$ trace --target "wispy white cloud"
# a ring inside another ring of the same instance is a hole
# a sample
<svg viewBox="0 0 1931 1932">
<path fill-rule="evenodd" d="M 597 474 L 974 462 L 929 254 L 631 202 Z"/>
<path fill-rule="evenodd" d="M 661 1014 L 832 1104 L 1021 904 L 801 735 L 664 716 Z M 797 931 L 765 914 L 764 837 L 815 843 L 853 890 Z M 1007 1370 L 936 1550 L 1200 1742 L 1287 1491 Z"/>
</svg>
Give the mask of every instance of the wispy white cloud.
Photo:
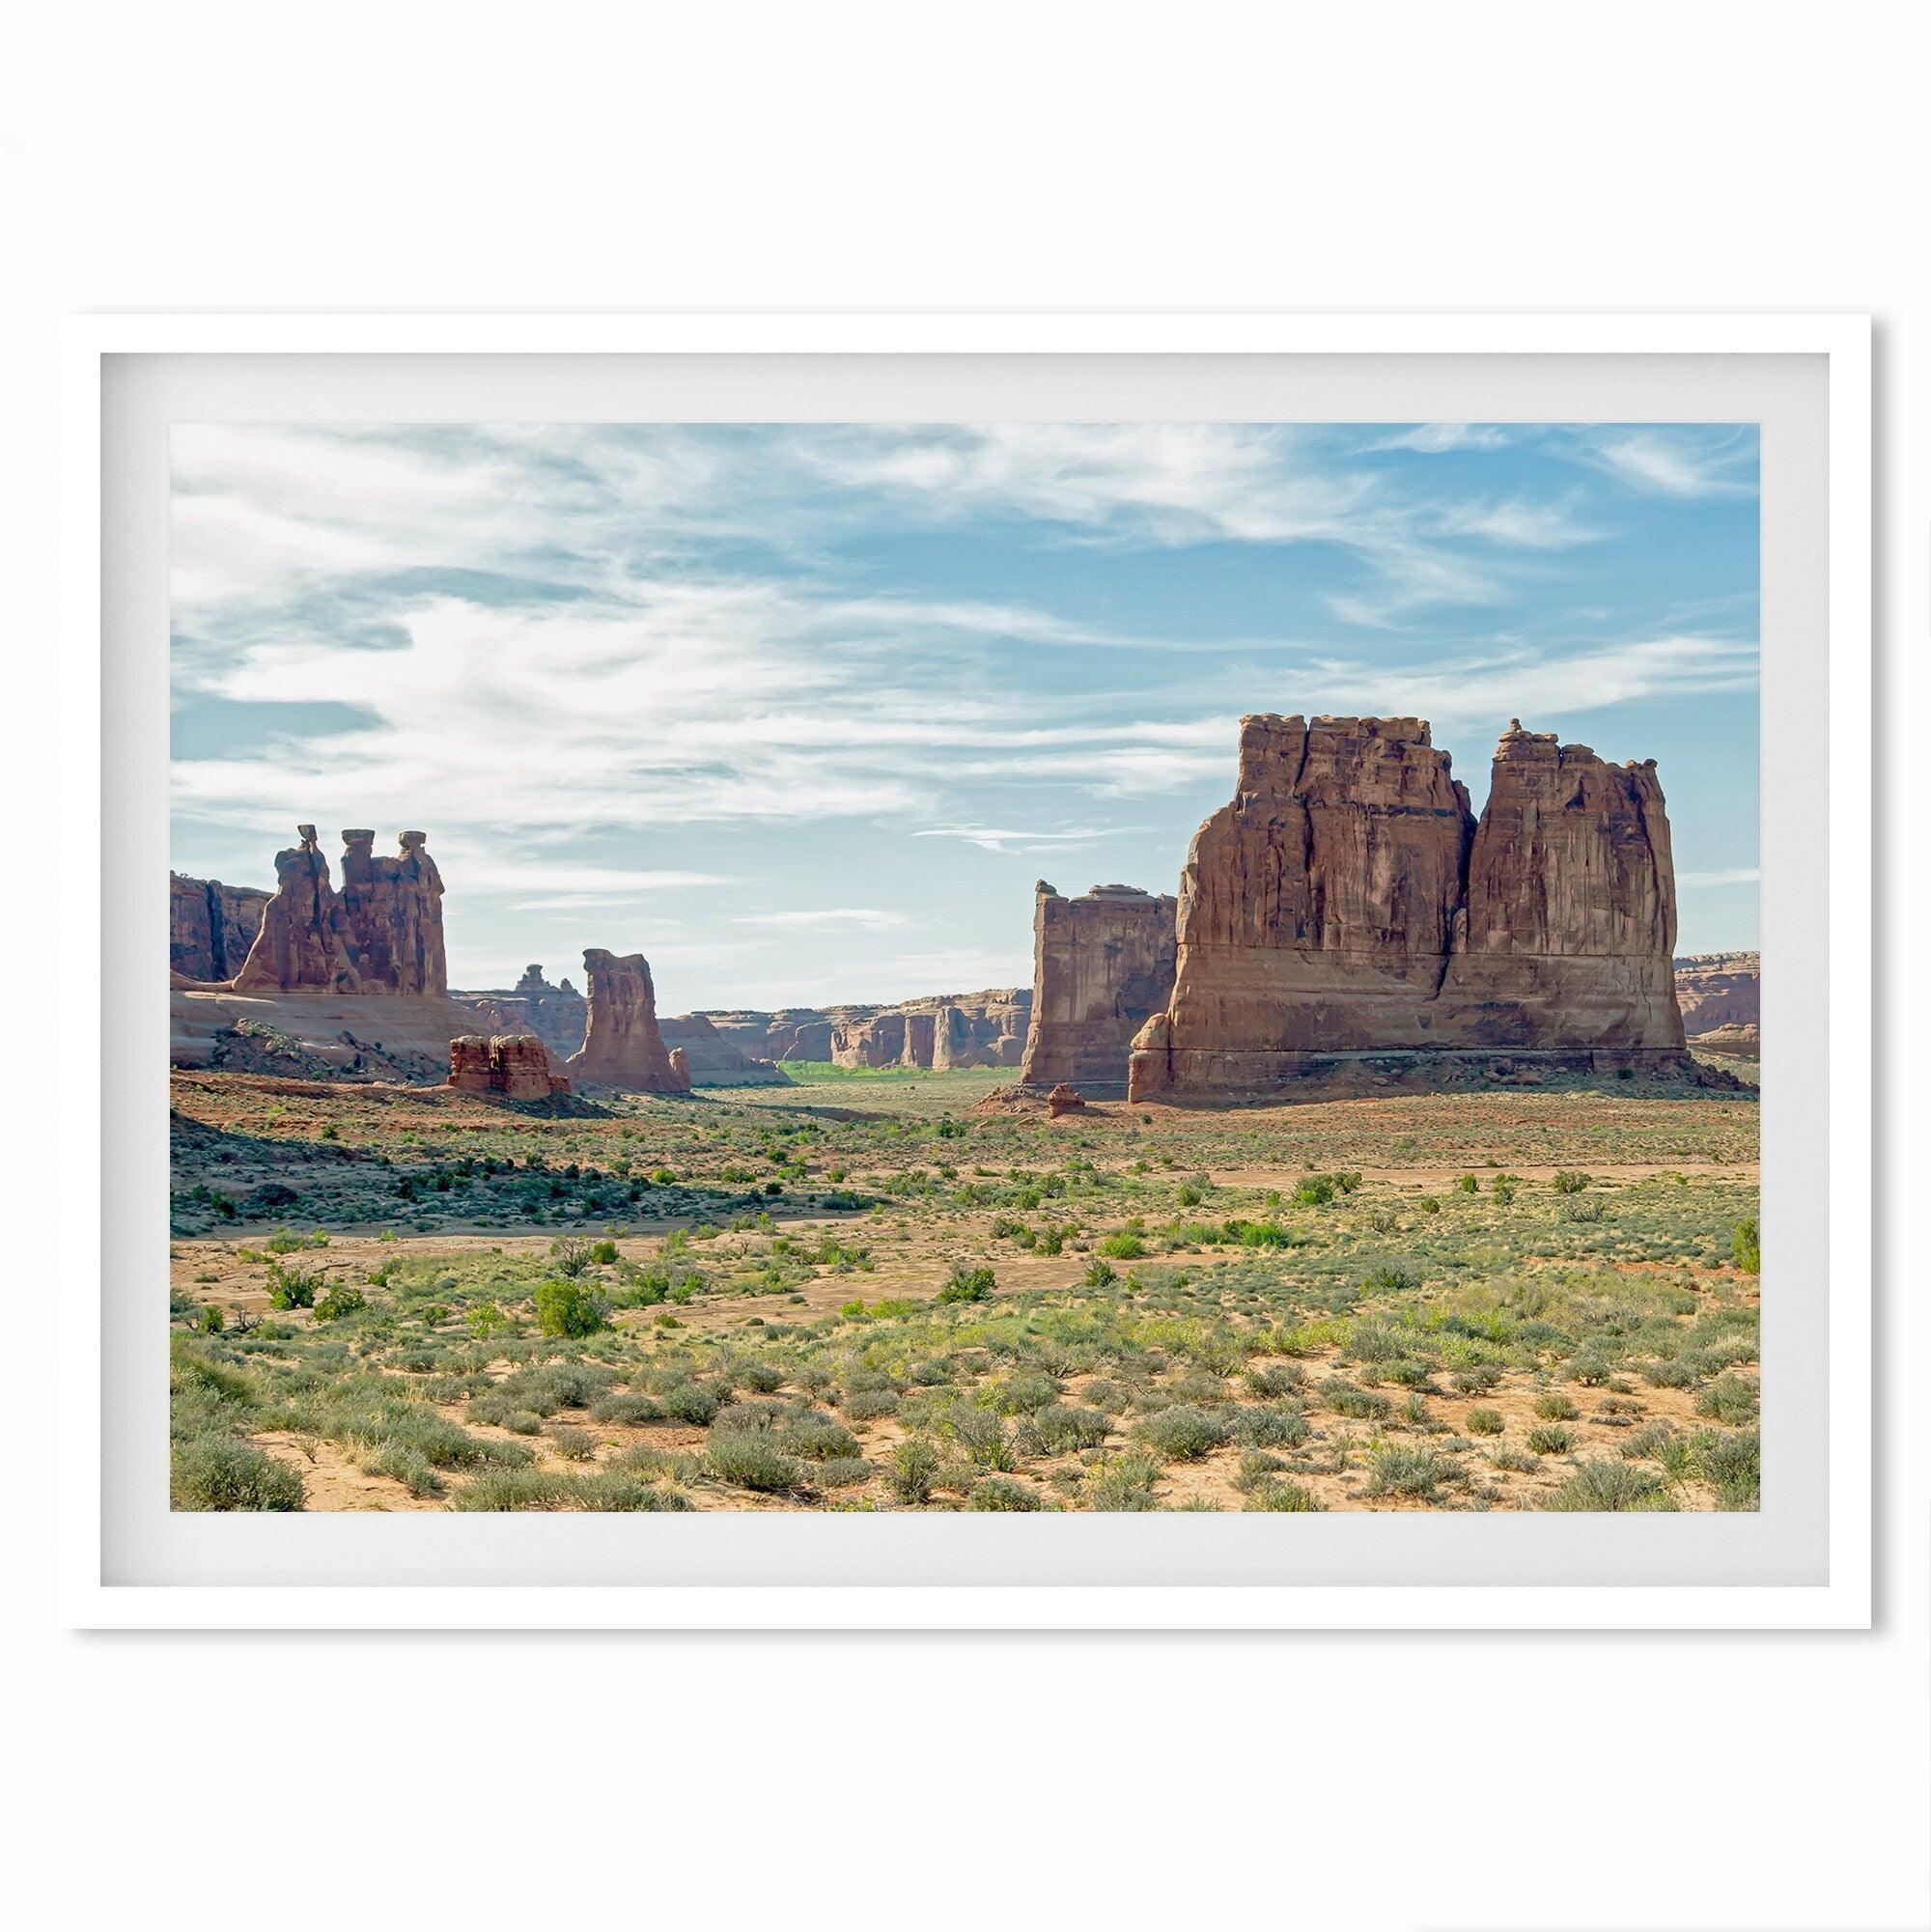
<svg viewBox="0 0 1931 1932">
<path fill-rule="evenodd" d="M 831 930 L 843 927 L 881 930 L 906 926 L 910 922 L 904 912 L 869 908 L 824 908 L 735 915 L 736 924 L 805 930 Z"/>
<path fill-rule="evenodd" d="M 1504 447 L 1510 441 L 1510 432 L 1500 425 L 1442 422 L 1423 425 L 1375 440 L 1365 446 L 1374 450 L 1408 450 L 1423 454 L 1441 454 L 1469 450 L 1488 451 Z"/>
<path fill-rule="evenodd" d="M 1022 830 L 966 826 L 930 827 L 916 830 L 911 835 L 918 838 L 940 838 L 958 840 L 993 853 L 1044 853 L 1085 845 L 1111 835 L 1104 828 L 1074 828 L 1051 830 Z"/>
<path fill-rule="evenodd" d="M 1637 489 L 1680 497 L 1751 494 L 1757 490 L 1757 439 L 1754 432 L 1708 431 L 1696 427 L 1590 432 L 1581 438 L 1585 458 Z"/>
<path fill-rule="evenodd" d="M 1698 888 L 1759 883 L 1761 876 L 1760 868 L 1749 867 L 1699 872 L 1682 872 L 1675 875 L 1678 887 Z"/>
</svg>

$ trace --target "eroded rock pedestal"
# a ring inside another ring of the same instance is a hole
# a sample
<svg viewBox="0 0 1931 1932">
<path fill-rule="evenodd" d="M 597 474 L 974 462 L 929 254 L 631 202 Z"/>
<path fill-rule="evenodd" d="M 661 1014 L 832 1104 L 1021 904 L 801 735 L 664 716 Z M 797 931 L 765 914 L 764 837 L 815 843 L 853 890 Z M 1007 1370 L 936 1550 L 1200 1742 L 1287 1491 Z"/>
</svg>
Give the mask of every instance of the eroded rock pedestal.
<svg viewBox="0 0 1931 1932">
<path fill-rule="evenodd" d="M 552 1071 L 545 1044 L 533 1034 L 492 1036 L 467 1035 L 451 1039 L 448 1086 L 469 1092 L 495 1092 L 516 1100 L 540 1100 L 571 1091 L 571 1079 Z"/>
<path fill-rule="evenodd" d="M 1540 1061 L 1596 1072 L 1690 1069 L 1670 971 L 1676 914 L 1668 828 L 1653 762 L 1616 766 L 1513 723 L 1497 749 L 1490 797 L 1478 826 L 1426 723 L 1413 718 L 1244 718 L 1237 797 L 1199 827 L 1182 879 L 1174 994 L 1133 1043 L 1131 1095 L 1255 1095 L 1360 1057 L 1402 1064 Z"/>
<path fill-rule="evenodd" d="M 680 1071 L 659 1031 L 649 966 L 643 955 L 616 956 L 603 949 L 588 949 L 583 956 L 588 987 L 587 1031 L 582 1049 L 566 1063 L 577 1084 L 595 1083 L 630 1091 L 686 1094 L 691 1089 L 687 1062 Z"/>
<path fill-rule="evenodd" d="M 1135 1034 L 1151 1015 L 1165 1008 L 1176 985 L 1176 899 L 1119 884 L 1095 885 L 1082 897 L 1070 900 L 1042 880 L 1036 886 L 1033 1002 L 1021 1071 L 1021 1084 L 1048 1086 L 1066 1081 L 1088 1091 L 1120 1093 L 1127 1078 L 1129 1053 Z"/>
<path fill-rule="evenodd" d="M 448 992 L 441 908 L 442 881 L 420 831 L 403 832 L 397 857 L 375 857 L 371 830 L 345 830 L 341 892 L 337 891 L 312 824 L 297 826 L 299 844 L 276 854 L 277 888 L 264 909 L 258 934 L 233 983 L 240 993 L 314 993 L 444 997 Z"/>
</svg>

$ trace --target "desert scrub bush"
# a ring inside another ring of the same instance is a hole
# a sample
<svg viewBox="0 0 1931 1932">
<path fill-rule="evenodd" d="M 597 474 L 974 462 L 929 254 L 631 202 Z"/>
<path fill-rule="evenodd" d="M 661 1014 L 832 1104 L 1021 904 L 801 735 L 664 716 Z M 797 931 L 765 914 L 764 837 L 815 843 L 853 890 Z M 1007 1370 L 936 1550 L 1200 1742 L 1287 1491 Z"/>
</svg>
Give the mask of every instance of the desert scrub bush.
<svg viewBox="0 0 1931 1932">
<path fill-rule="evenodd" d="M 1111 1432 L 1111 1420 L 1106 1414 L 1095 1409 L 1052 1403 L 1031 1414 L 1021 1427 L 1016 1443 L 1022 1453 L 1053 1456 L 1103 1445 Z"/>
<path fill-rule="evenodd" d="M 170 1466 L 170 1508 L 186 1511 L 300 1511 L 303 1507 L 303 1485 L 299 1473 L 250 1443 L 223 1436 L 202 1436 L 172 1444 Z"/>
<path fill-rule="evenodd" d="M 484 1470 L 466 1482 L 456 1494 L 453 1505 L 457 1511 L 494 1512 L 554 1508 L 560 1506 L 571 1493 L 569 1479 L 560 1473 L 530 1468 Z"/>
<path fill-rule="evenodd" d="M 1364 1293 L 1385 1294 L 1410 1291 L 1419 1285 L 1419 1278 L 1411 1271 L 1395 1264 L 1382 1263 L 1370 1270 L 1362 1278 L 1361 1287 Z"/>
<path fill-rule="evenodd" d="M 1497 1469 L 1517 1473 L 1533 1473 L 1539 1467 L 1538 1457 L 1505 1443 L 1490 1452 L 1489 1461 Z"/>
<path fill-rule="evenodd" d="M 1752 1385 L 1745 1379 L 1725 1373 L 1697 1392 L 1694 1407 L 1697 1414 L 1732 1426 L 1750 1422 L 1756 1418 L 1758 1407 L 1757 1393 Z"/>
<path fill-rule="evenodd" d="M 1580 1412 L 1575 1402 L 1569 1396 L 1552 1390 L 1537 1397 L 1533 1406 L 1535 1414 L 1544 1420 L 1564 1421 L 1577 1419 Z"/>
<path fill-rule="evenodd" d="M 538 1283 L 533 1300 L 538 1330 L 550 1337 L 583 1338 L 604 1328 L 609 1306 L 598 1294 L 575 1279 L 558 1278 Z"/>
<path fill-rule="evenodd" d="M 327 1286 L 326 1278 L 321 1270 L 307 1269 L 277 1260 L 269 1265 L 266 1278 L 270 1306 L 278 1310 L 313 1308 L 319 1293 Z"/>
<path fill-rule="evenodd" d="M 1161 1472 L 1159 1464 L 1142 1452 L 1131 1451 L 1104 1462 L 1088 1471 L 1079 1492 L 1087 1509 L 1104 1513 L 1129 1513 L 1158 1510 L 1156 1488 Z"/>
<path fill-rule="evenodd" d="M 1273 1398 L 1296 1392 L 1304 1386 L 1305 1374 L 1298 1363 L 1283 1361 L 1266 1361 L 1249 1365 L 1245 1372 L 1245 1383 L 1253 1394 L 1264 1399 Z M 1089 1388 L 1088 1399 L 1093 1399 Z"/>
<path fill-rule="evenodd" d="M 829 1490 L 850 1488 L 868 1481 L 874 1472 L 872 1464 L 862 1456 L 845 1456 L 830 1458 L 818 1467 L 818 1481 L 823 1488 Z"/>
<path fill-rule="evenodd" d="M 1017 1450 L 1000 1418 L 991 1411 L 960 1405 L 950 1410 L 946 1425 L 972 1462 L 985 1469 L 1009 1472 L 1017 1465 Z"/>
<path fill-rule="evenodd" d="M 901 1398 L 898 1392 L 888 1388 L 865 1388 L 852 1391 L 841 1399 L 839 1406 L 846 1416 L 853 1421 L 866 1421 L 896 1414 L 901 1406 Z"/>
<path fill-rule="evenodd" d="M 1666 1421 L 1657 1421 L 1642 1427 L 1621 1444 L 1621 1456 L 1630 1461 L 1654 1460 L 1673 1480 L 1680 1480 L 1688 1474 L 1693 1459 L 1692 1443 Z"/>
<path fill-rule="evenodd" d="M 945 1284 L 939 1290 L 935 1299 L 940 1304 L 977 1303 L 990 1299 L 997 1285 L 994 1272 L 987 1266 L 969 1270 L 963 1262 L 955 1262 Z"/>
<path fill-rule="evenodd" d="M 859 1443 L 850 1431 L 830 1416 L 815 1413 L 797 1417 L 783 1424 L 778 1432 L 778 1445 L 789 1455 L 818 1462 L 855 1457 L 859 1454 Z"/>
<path fill-rule="evenodd" d="M 1679 1506 L 1662 1477 L 1630 1462 L 1586 1461 L 1578 1465 L 1561 1485 L 1542 1501 L 1544 1510 L 1563 1512 L 1674 1512 Z"/>
<path fill-rule="evenodd" d="M 1342 1379 L 1334 1378 L 1322 1383 L 1319 1391 L 1322 1401 L 1334 1414 L 1356 1420 L 1384 1420 L 1391 1414 L 1391 1404 L 1386 1397 L 1361 1388 Z"/>
<path fill-rule="evenodd" d="M 971 1511 L 1032 1512 L 1041 1510 L 1044 1505 L 1039 1494 L 1030 1486 L 1006 1475 L 991 1475 L 975 1483 L 967 1494 L 965 1506 Z"/>
<path fill-rule="evenodd" d="M 1591 1177 L 1582 1171 L 1558 1170 L 1553 1177 L 1553 1188 L 1558 1195 L 1574 1195 L 1584 1191 L 1591 1184 Z"/>
<path fill-rule="evenodd" d="M 574 1279 L 584 1274 L 597 1259 L 595 1247 L 590 1241 L 562 1235 L 552 1241 L 549 1249 L 557 1274 L 568 1279 Z M 611 1260 L 615 1258 L 613 1246 Z"/>
<path fill-rule="evenodd" d="M 218 1304 L 209 1303 L 204 1306 L 196 1325 L 201 1332 L 209 1334 L 220 1334 L 226 1327 L 224 1311 Z"/>
<path fill-rule="evenodd" d="M 672 1382 L 657 1393 L 664 1417 L 694 1426 L 707 1426 L 717 1415 L 719 1404 L 715 1394 L 692 1381 L 686 1379 Z"/>
<path fill-rule="evenodd" d="M 570 1461 L 584 1462 L 594 1459 L 597 1442 L 590 1434 L 573 1425 L 559 1425 L 551 1430 L 548 1441 L 557 1453 Z"/>
<path fill-rule="evenodd" d="M 1225 1444 L 1230 1437 L 1227 1422 L 1190 1404 L 1178 1404 L 1157 1412 L 1139 1424 L 1136 1434 L 1162 1458 L 1170 1460 L 1195 1460 Z"/>
<path fill-rule="evenodd" d="M 910 1437 L 894 1447 L 885 1471 L 887 1485 L 895 1499 L 908 1506 L 919 1505 L 928 1501 L 943 1461 L 937 1446 L 924 1437 Z"/>
<path fill-rule="evenodd" d="M 1404 1444 L 1390 1444 L 1375 1450 L 1369 1458 L 1368 1495 L 1395 1495 L 1421 1500 L 1433 1500 L 1443 1483 L 1452 1480 L 1458 1471 L 1452 1460 L 1434 1450 Z"/>
<path fill-rule="evenodd" d="M 1258 1404 L 1240 1409 L 1231 1419 L 1230 1434 L 1233 1442 L 1246 1447 L 1297 1447 L 1305 1442 L 1311 1434 L 1311 1427 L 1300 1406 L 1292 1404 Z"/>
<path fill-rule="evenodd" d="M 1082 1276 L 1081 1285 L 1090 1288 L 1104 1288 L 1119 1280 L 1118 1274 L 1103 1259 L 1095 1258 L 1089 1264 Z"/>
<path fill-rule="evenodd" d="M 448 1487 L 420 1449 L 408 1444 L 390 1442 L 380 1444 L 360 1459 L 360 1465 L 365 1470 L 400 1481 L 417 1498 L 429 1498 L 443 1495 Z"/>
<path fill-rule="evenodd" d="M 776 1494 L 796 1489 L 803 1478 L 800 1465 L 781 1451 L 764 1430 L 714 1425 L 706 1451 L 712 1470 L 727 1483 L 758 1493 Z"/>
<path fill-rule="evenodd" d="M 1525 1432 L 1525 1442 L 1528 1450 L 1535 1455 L 1565 1454 L 1574 1446 L 1574 1433 L 1567 1428 L 1552 1422 L 1531 1427 Z"/>
<path fill-rule="evenodd" d="M 315 1303 L 314 1312 L 318 1321 L 337 1321 L 363 1310 L 367 1306 L 366 1298 L 360 1289 L 349 1283 L 336 1283 Z"/>
<path fill-rule="evenodd" d="M 1469 1409 L 1465 1418 L 1465 1427 L 1470 1434 L 1496 1436 L 1502 1434 L 1505 1426 L 1504 1418 L 1499 1411 L 1484 1406 Z"/>
<path fill-rule="evenodd" d="M 1471 1174 L 1464 1174 L 1457 1179 L 1454 1185 L 1458 1191 L 1472 1195 L 1479 1191 L 1479 1183 L 1477 1177 Z"/>
<path fill-rule="evenodd" d="M 638 1426 L 658 1420 L 664 1413 L 659 1403 L 653 1397 L 643 1392 L 613 1392 L 599 1399 L 589 1411 L 593 1422 L 625 1426 Z"/>
<path fill-rule="evenodd" d="M 1753 1218 L 1737 1222 L 1733 1229 L 1731 1239 L 1731 1257 L 1735 1266 L 1743 1272 L 1753 1274 L 1760 1274 L 1760 1242 L 1758 1221 Z"/>
<path fill-rule="evenodd" d="M 1325 1508 L 1311 1490 L 1301 1483 L 1285 1477 L 1272 1476 L 1260 1478 L 1245 1489 L 1244 1506 L 1247 1511 L 1285 1513 L 1319 1513 Z"/>
<path fill-rule="evenodd" d="M 1144 1258 L 1148 1252 L 1145 1243 L 1138 1233 L 1129 1230 L 1122 1230 L 1102 1239 L 1096 1246 L 1096 1253 L 1110 1260 L 1129 1260 Z"/>
<path fill-rule="evenodd" d="M 1760 1506 L 1760 1436 L 1756 1430 L 1726 1435 L 1712 1431 L 1699 1432 L 1690 1445 L 1693 1470 L 1712 1486 L 1720 1508 L 1726 1511 L 1754 1510 Z"/>
</svg>

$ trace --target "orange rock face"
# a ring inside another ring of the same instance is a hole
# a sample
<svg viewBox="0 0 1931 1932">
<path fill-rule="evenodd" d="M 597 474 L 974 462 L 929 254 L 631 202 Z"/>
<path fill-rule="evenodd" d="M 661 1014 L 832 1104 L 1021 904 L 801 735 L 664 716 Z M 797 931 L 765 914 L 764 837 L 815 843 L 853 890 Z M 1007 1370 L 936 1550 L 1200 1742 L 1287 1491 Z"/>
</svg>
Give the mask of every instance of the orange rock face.
<svg viewBox="0 0 1931 1932">
<path fill-rule="evenodd" d="M 1722 1028 L 1757 1028 L 1760 1023 L 1761 963 L 1756 952 L 1681 957 L 1673 963 L 1676 993 L 1687 1035 L 1693 1039 Z"/>
<path fill-rule="evenodd" d="M 583 956 L 589 993 L 587 1027 L 583 1048 L 566 1063 L 577 1083 L 597 1083 L 630 1091 L 686 1093 L 690 1089 L 687 1061 L 682 1073 L 673 1063 L 658 1027 L 649 966 L 643 955 L 616 956 L 603 949 L 588 949 Z"/>
<path fill-rule="evenodd" d="M 446 1083 L 452 1087 L 470 1092 L 499 1092 L 511 1100 L 540 1100 L 572 1090 L 569 1078 L 553 1072 L 544 1043 L 534 1035 L 460 1036 L 450 1041 L 451 1070 Z"/>
<path fill-rule="evenodd" d="M 1118 884 L 1092 887 L 1083 897 L 1069 900 L 1042 880 L 1036 886 L 1033 1004 L 1021 1073 L 1023 1084 L 1069 1082 L 1118 1092 L 1125 1082 L 1132 1041 L 1150 1015 L 1165 1008 L 1174 989 L 1177 954 L 1175 899 Z"/>
<path fill-rule="evenodd" d="M 205 983 L 230 980 L 239 970 L 259 932 L 270 894 L 257 888 L 236 887 L 170 873 L 170 971 L 187 981 Z"/>
<path fill-rule="evenodd" d="M 1338 1056 L 1521 1053 L 1561 1056 L 1582 1066 L 1634 1068 L 1683 1062 L 1684 1038 L 1669 968 L 1676 920 L 1667 823 L 1653 763 L 1619 767 L 1513 724 L 1497 750 L 1490 798 L 1478 826 L 1425 722 L 1412 718 L 1255 717 L 1244 719 L 1238 795 L 1196 833 L 1181 884 L 1174 994 L 1134 1040 L 1130 1089 L 1133 1096 L 1262 1092 Z"/>
<path fill-rule="evenodd" d="M 1061 1082 L 1051 1087 L 1046 1099 L 1049 1118 L 1057 1118 L 1069 1112 L 1083 1110 L 1085 1106 L 1084 1098 L 1077 1089 L 1068 1083 Z"/>
<path fill-rule="evenodd" d="M 398 856 L 378 858 L 373 854 L 373 832 L 346 830 L 342 888 L 338 894 L 312 825 L 297 826 L 300 844 L 276 854 L 277 888 L 263 911 L 259 932 L 234 982 L 237 992 L 316 992 L 342 994 L 446 995 L 448 991 L 441 910 L 442 882 L 421 832 L 404 832 Z"/>
</svg>

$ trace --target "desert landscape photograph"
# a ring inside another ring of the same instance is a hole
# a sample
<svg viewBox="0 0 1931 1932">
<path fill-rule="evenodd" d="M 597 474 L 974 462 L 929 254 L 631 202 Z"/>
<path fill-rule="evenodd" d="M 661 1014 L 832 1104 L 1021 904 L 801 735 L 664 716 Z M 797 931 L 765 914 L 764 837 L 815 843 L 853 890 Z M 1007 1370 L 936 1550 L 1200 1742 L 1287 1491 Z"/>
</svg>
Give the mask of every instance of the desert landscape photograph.
<svg viewBox="0 0 1931 1932">
<path fill-rule="evenodd" d="M 172 1507 L 181 1511 L 1711 1512 L 1759 1508 L 1758 434 L 1751 424 L 1137 424 L 177 425 L 173 434 L 168 1304 Z"/>
</svg>

